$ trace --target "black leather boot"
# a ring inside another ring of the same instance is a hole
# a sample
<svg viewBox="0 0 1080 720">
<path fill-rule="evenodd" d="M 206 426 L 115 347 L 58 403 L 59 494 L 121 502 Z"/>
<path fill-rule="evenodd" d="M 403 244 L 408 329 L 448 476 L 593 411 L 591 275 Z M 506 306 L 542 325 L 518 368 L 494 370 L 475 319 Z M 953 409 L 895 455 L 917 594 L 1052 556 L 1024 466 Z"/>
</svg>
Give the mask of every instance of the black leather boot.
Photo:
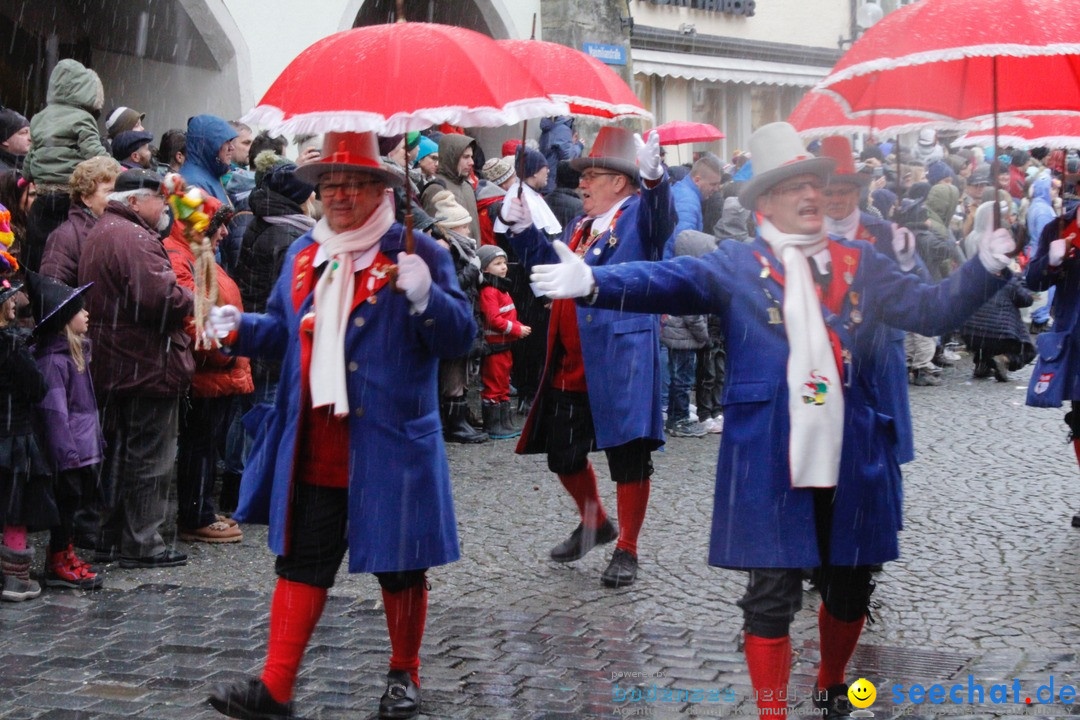
<svg viewBox="0 0 1080 720">
<path fill-rule="evenodd" d="M 466 415 L 466 402 L 463 398 L 443 398 L 443 411 L 444 423 L 443 432 L 445 441 L 450 442 L 469 444 L 481 443 L 487 441 L 488 437 L 485 433 L 479 431 L 467 422 Z"/>
<path fill-rule="evenodd" d="M 506 431 L 510 433 L 509 437 L 518 437 L 521 433 L 521 429 L 516 426 L 513 420 L 514 413 L 512 404 L 510 400 L 506 400 L 499 405 L 502 424 Z"/>
</svg>

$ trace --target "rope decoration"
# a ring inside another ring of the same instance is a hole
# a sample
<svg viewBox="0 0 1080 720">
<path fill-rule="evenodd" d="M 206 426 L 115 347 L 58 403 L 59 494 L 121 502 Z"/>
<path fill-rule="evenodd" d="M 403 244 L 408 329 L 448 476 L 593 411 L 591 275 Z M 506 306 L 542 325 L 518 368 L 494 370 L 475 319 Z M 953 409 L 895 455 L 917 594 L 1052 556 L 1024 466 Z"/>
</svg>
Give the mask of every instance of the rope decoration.
<svg viewBox="0 0 1080 720">
<path fill-rule="evenodd" d="M 178 174 L 168 174 L 164 183 L 173 217 L 182 224 L 184 236 L 195 258 L 192 270 L 195 285 L 193 322 L 195 333 L 194 350 L 203 350 L 221 348 L 221 341 L 206 331 L 210 310 L 217 304 L 218 290 L 215 254 L 212 239 L 214 235 L 232 216 L 231 208 L 224 206 L 219 208 L 212 218 L 207 215 L 207 197 L 200 188 L 187 186 Z"/>
</svg>

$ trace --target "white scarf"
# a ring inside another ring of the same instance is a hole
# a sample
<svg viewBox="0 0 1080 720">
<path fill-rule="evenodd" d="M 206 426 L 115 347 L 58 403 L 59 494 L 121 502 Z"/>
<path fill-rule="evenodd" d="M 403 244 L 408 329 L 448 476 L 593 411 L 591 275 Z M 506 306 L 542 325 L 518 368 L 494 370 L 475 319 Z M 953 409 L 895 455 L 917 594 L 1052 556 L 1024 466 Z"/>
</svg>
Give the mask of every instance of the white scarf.
<svg viewBox="0 0 1080 720">
<path fill-rule="evenodd" d="M 533 224 L 537 229 L 549 235 L 560 235 L 563 228 L 543 197 L 529 185 L 525 184 L 522 193 L 522 197 L 529 208 Z M 505 201 L 517 196 L 520 181 L 515 181 L 506 192 Z M 507 232 L 507 227 L 498 217 L 492 226 L 495 233 L 503 233 Z"/>
<path fill-rule="evenodd" d="M 827 216 L 825 219 L 825 229 L 827 234 L 836 237 L 843 237 L 850 241 L 854 241 L 860 224 L 861 214 L 858 208 L 848 216 L 840 220 L 835 220 Z"/>
<path fill-rule="evenodd" d="M 789 457 L 792 487 L 835 487 L 838 479 L 843 436 L 844 408 L 841 379 L 827 331 L 807 258 L 828 247 L 824 233 L 812 235 L 795 235 L 783 233 L 764 218 L 760 225 L 760 234 L 783 264 L 785 280 L 783 319 L 789 346 L 789 354 L 786 377 L 788 386 L 790 429 Z"/>
<path fill-rule="evenodd" d="M 310 371 L 310 386 L 313 409 L 332 404 L 335 417 L 345 417 L 349 412 L 344 353 L 345 338 L 355 290 L 354 260 L 376 246 L 394 222 L 394 211 L 390 195 L 386 194 L 379 205 L 361 227 L 335 235 L 324 218 L 318 222 L 312 232 L 313 238 L 329 258 L 329 266 L 324 270 L 315 287 L 314 294 L 315 322 Z"/>
</svg>

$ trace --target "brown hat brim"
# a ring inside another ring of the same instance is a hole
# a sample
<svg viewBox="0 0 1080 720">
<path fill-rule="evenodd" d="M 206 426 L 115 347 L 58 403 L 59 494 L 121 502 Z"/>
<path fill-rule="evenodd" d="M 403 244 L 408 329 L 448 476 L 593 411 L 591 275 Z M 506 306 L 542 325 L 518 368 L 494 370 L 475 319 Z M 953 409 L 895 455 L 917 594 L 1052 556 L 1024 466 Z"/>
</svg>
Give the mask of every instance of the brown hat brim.
<svg viewBox="0 0 1080 720">
<path fill-rule="evenodd" d="M 753 212 L 756 201 L 761 194 L 786 179 L 806 174 L 815 174 L 827 182 L 835 167 L 835 162 L 832 158 L 816 157 L 797 161 L 753 176 L 743 187 L 738 194 L 739 202 L 744 208 Z"/>
<path fill-rule="evenodd" d="M 333 173 L 352 173 L 369 175 L 381 179 L 390 187 L 395 188 L 402 187 L 404 183 L 403 177 L 389 170 L 364 166 L 348 163 L 324 162 L 314 162 L 298 167 L 295 172 L 295 176 L 304 182 L 317 186 L 322 176 Z"/>
<path fill-rule="evenodd" d="M 569 163 L 571 168 L 579 173 L 588 168 L 599 168 L 611 170 L 624 174 L 630 177 L 632 181 L 636 182 L 638 174 L 637 164 L 620 158 L 588 157 L 579 157 L 570 160 Z"/>
</svg>

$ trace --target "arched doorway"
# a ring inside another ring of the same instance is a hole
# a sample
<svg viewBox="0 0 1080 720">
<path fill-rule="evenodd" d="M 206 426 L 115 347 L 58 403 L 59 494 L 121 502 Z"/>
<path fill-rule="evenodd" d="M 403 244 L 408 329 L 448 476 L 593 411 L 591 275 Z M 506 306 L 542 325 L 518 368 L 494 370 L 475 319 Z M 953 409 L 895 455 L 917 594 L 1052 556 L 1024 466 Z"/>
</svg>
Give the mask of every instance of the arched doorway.
<svg viewBox="0 0 1080 720">
<path fill-rule="evenodd" d="M 465 27 L 495 38 L 513 37 L 509 26 L 510 21 L 500 3 L 483 0 L 449 3 L 436 0 L 404 0 L 405 17 L 410 21 L 438 23 Z M 361 0 L 353 22 L 353 27 L 392 22 L 396 17 L 396 0 Z"/>
<path fill-rule="evenodd" d="M 0 5 L 0 15 L 11 30 L 0 32 L 0 42 L 6 49 L 0 60 L 0 99 L 29 116 L 44 107 L 49 74 L 58 60 L 71 57 L 94 69 L 101 78 L 105 91 L 104 115 L 122 104 L 147 113 L 146 128 L 159 136 L 170 127 L 184 127 L 189 116 L 209 112 L 229 118 L 238 117 L 242 108 L 252 104 L 248 52 L 238 28 L 220 0 L 130 0 L 120 3 L 90 2 L 72 3 L 67 0 L 35 0 Z"/>
</svg>

